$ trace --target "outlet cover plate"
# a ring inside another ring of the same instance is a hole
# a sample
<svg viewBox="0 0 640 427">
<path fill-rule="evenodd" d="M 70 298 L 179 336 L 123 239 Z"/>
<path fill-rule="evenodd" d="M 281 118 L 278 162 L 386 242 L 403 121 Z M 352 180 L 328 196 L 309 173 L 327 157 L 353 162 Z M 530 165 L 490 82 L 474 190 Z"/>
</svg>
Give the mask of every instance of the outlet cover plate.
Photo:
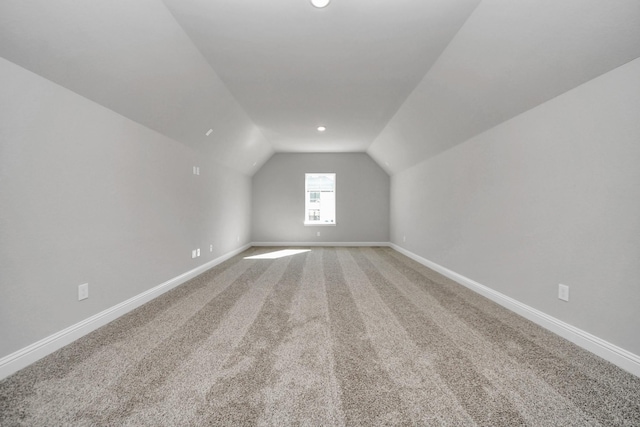
<svg viewBox="0 0 640 427">
<path fill-rule="evenodd" d="M 559 284 L 558 287 L 558 298 L 564 301 L 569 301 L 569 288 L 567 285 Z"/>
<path fill-rule="evenodd" d="M 86 283 L 78 286 L 78 300 L 80 301 L 88 298 L 89 293 L 88 288 L 88 283 Z"/>
</svg>

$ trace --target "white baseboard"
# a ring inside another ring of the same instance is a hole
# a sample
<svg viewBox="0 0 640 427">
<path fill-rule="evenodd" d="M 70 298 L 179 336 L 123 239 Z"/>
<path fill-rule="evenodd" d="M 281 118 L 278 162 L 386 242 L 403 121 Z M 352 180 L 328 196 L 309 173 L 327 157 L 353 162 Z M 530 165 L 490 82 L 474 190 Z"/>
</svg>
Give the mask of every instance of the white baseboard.
<svg viewBox="0 0 640 427">
<path fill-rule="evenodd" d="M 599 356 L 636 376 L 640 377 L 640 356 L 630 352 L 578 328 L 533 308 L 470 279 L 413 253 L 391 242 L 390 247 L 425 266 L 480 294 L 552 332 Z"/>
<path fill-rule="evenodd" d="M 166 292 L 184 283 L 194 277 L 238 254 L 252 246 L 248 244 L 184 273 L 140 294 L 60 331 L 24 348 L 19 350 L 0 359 L 0 380 L 31 364 L 91 332 L 140 306 Z"/>
<path fill-rule="evenodd" d="M 387 247 L 391 244 L 388 242 L 254 242 L 250 245 L 257 247 L 285 247 L 283 246 L 292 247 L 371 247 L 378 246 Z"/>
</svg>

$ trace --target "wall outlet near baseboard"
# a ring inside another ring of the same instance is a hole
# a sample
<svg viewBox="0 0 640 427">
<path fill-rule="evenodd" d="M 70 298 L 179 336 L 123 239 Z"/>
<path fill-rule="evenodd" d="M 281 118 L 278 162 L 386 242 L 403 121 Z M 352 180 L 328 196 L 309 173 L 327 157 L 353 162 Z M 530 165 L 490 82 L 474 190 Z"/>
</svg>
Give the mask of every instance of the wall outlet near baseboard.
<svg viewBox="0 0 640 427">
<path fill-rule="evenodd" d="M 403 242 L 406 242 L 406 235 L 404 235 L 403 238 Z"/>
<path fill-rule="evenodd" d="M 88 285 L 88 283 L 86 283 L 78 286 L 78 300 L 80 301 L 88 298 L 89 294 Z"/>
<path fill-rule="evenodd" d="M 564 301 L 569 301 L 569 288 L 567 285 L 559 284 L 558 287 L 558 298 Z"/>
<path fill-rule="evenodd" d="M 212 251 L 213 253 L 213 244 L 210 244 L 210 249 L 209 247 L 211 253 Z"/>
<path fill-rule="evenodd" d="M 317 237 L 320 237 L 321 236 L 321 232 L 319 230 L 316 234 Z"/>
<path fill-rule="evenodd" d="M 192 250 L 192 259 L 196 258 L 197 256 L 197 250 L 193 249 L 195 250 Z"/>
</svg>

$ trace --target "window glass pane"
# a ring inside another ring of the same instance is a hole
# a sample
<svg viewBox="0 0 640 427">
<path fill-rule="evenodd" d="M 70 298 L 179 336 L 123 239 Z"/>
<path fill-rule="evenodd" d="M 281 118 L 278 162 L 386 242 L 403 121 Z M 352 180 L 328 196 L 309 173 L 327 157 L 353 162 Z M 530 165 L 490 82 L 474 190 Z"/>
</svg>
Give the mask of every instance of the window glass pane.
<svg viewBox="0 0 640 427">
<path fill-rule="evenodd" d="M 319 221 L 320 219 L 320 210 L 316 209 L 310 209 L 309 212 L 308 220 L 311 221 Z"/>
<path fill-rule="evenodd" d="M 316 224 L 331 225 L 336 223 L 335 212 L 336 173 L 307 173 L 305 176 L 305 224 Z"/>
</svg>

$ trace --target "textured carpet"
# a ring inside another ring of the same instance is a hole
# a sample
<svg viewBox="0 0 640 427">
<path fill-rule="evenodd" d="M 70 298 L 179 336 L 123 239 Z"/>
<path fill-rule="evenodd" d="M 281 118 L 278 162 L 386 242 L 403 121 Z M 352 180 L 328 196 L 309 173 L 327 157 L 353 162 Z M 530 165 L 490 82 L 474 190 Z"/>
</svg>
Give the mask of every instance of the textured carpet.
<svg viewBox="0 0 640 427">
<path fill-rule="evenodd" d="M 168 425 L 428 425 L 543 426 L 640 425 L 640 379 L 627 373 L 388 248 L 321 248 L 277 259 L 243 259 L 279 249 L 254 248 L 226 262 L 0 382 L 0 426 L 31 425 Z"/>
</svg>

